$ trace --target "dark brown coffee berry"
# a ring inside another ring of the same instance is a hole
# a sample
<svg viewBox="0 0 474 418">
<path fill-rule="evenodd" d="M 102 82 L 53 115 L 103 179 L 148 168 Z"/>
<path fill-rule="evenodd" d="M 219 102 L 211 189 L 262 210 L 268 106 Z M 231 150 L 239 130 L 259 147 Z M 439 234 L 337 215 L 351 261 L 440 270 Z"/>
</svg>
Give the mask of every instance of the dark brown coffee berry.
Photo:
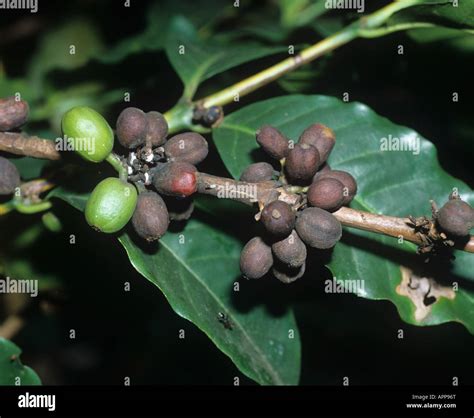
<svg viewBox="0 0 474 418">
<path fill-rule="evenodd" d="M 321 166 L 319 168 L 315 175 L 313 177 L 312 182 L 314 183 L 321 175 L 330 171 L 331 171 L 330 165 L 326 162 Z"/>
<path fill-rule="evenodd" d="M 299 143 L 311 145 L 315 147 L 318 151 L 320 155 L 320 159 L 321 163 L 326 161 L 335 144 L 335 137 L 334 133 L 331 129 L 324 125 L 318 123 L 310 126 L 303 132 L 299 139 Z"/>
<path fill-rule="evenodd" d="M 165 202 L 168 209 L 169 216 L 171 221 L 183 221 L 188 220 L 191 216 L 194 210 L 194 205 L 192 197 L 185 198 L 165 197 Z"/>
<path fill-rule="evenodd" d="M 155 111 L 151 111 L 146 113 L 147 123 L 148 124 L 145 138 L 147 146 L 154 148 L 163 145 L 166 141 L 166 137 L 168 133 L 168 124 L 164 116 L 159 112 Z"/>
<path fill-rule="evenodd" d="M 121 112 L 117 120 L 116 127 L 116 132 L 118 140 L 122 146 L 129 149 L 133 149 L 144 144 L 148 125 L 146 115 L 142 110 L 134 107 L 128 107 Z"/>
<path fill-rule="evenodd" d="M 451 199 L 438 211 L 437 219 L 439 226 L 449 235 L 461 237 L 469 235 L 470 230 L 474 227 L 474 209 L 467 203 L 459 199 Z"/>
<path fill-rule="evenodd" d="M 167 231 L 169 224 L 169 217 L 166 205 L 162 198 L 155 192 L 151 191 L 145 191 L 147 192 L 140 193 L 132 219 L 132 225 L 139 236 L 148 241 L 155 241 L 162 237 Z"/>
<path fill-rule="evenodd" d="M 255 183 L 259 182 L 272 180 L 275 171 L 271 164 L 264 162 L 258 162 L 260 163 L 255 163 L 248 166 L 243 172 L 240 177 L 241 182 L 242 181 Z"/>
<path fill-rule="evenodd" d="M 0 157 L 0 195 L 9 195 L 14 193 L 16 188 L 20 186 L 20 175 L 16 166 L 7 159 L 3 157 Z"/>
<path fill-rule="evenodd" d="M 333 178 L 339 180 L 344 186 L 344 200 L 343 205 L 349 204 L 357 193 L 357 185 L 356 181 L 352 175 L 347 172 L 339 170 L 331 170 L 320 174 L 322 175 L 317 176 L 317 179 L 329 178 Z"/>
<path fill-rule="evenodd" d="M 204 160 L 208 154 L 208 143 L 202 135 L 194 132 L 188 132 L 180 134 L 174 136 L 167 141 L 163 147 L 166 155 L 170 161 L 180 161 L 189 163 L 194 165 L 198 164 Z"/>
<path fill-rule="evenodd" d="M 308 203 L 313 206 L 332 212 L 338 210 L 342 205 L 345 199 L 344 192 L 344 185 L 339 180 L 332 178 L 323 178 L 318 180 L 309 187 L 307 194 Z"/>
<path fill-rule="evenodd" d="M 272 250 L 275 257 L 282 263 L 290 267 L 295 268 L 302 266 L 305 262 L 307 255 L 307 250 L 305 245 L 298 235 L 294 229 L 289 236 L 282 240 L 277 242 L 272 245 Z"/>
<path fill-rule="evenodd" d="M 314 248 L 323 249 L 328 249 L 333 247 L 340 239 L 342 235 L 342 228 L 341 224 L 331 213 L 319 208 L 309 207 L 300 212 L 296 222 L 296 230 L 301 239 L 308 245 Z"/>
<path fill-rule="evenodd" d="M 305 272 L 306 264 L 307 263 L 303 263 L 300 267 L 292 268 L 282 264 L 278 263 L 273 266 L 272 271 L 272 275 L 280 281 L 286 284 L 292 283 L 303 276 Z"/>
<path fill-rule="evenodd" d="M 156 170 L 152 170 L 153 184 L 157 191 L 165 195 L 181 197 L 189 196 L 197 191 L 197 172 L 196 167 L 191 164 L 184 162 L 170 162 L 159 165 Z"/>
<path fill-rule="evenodd" d="M 21 100 L 17 100 L 14 96 L 2 99 L 0 99 L 0 131 L 8 131 L 16 129 L 22 126 L 27 120 L 29 111 L 29 107 L 26 101 Z"/>
<path fill-rule="evenodd" d="M 318 150 L 313 146 L 306 144 L 296 144 L 289 152 L 286 159 L 285 166 L 286 173 L 287 173 L 291 182 L 299 183 L 311 180 L 317 171 L 320 163 L 320 158 Z"/>
<path fill-rule="evenodd" d="M 254 237 L 245 245 L 241 253 L 240 262 L 240 268 L 242 273 L 246 278 L 253 279 L 257 279 L 263 277 L 270 269 L 273 264 L 273 259 L 271 247 L 266 244 L 262 238 L 258 237 Z"/>
<path fill-rule="evenodd" d="M 261 214 L 261 220 L 267 231 L 276 237 L 287 237 L 293 229 L 295 224 L 295 214 L 290 205 L 280 200 L 276 200 L 266 205 Z"/>
<path fill-rule="evenodd" d="M 256 139 L 258 143 L 267 154 L 273 158 L 280 160 L 288 154 L 289 150 L 289 142 L 287 138 L 279 131 L 275 128 L 268 125 L 263 125 L 256 133 Z"/>
</svg>

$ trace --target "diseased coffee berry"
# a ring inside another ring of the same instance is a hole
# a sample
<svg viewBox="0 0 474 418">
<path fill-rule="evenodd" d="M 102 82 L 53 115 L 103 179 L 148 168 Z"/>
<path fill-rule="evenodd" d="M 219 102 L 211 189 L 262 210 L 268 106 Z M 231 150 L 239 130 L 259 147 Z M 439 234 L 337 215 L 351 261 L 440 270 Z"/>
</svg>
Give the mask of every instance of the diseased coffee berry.
<svg viewBox="0 0 474 418">
<path fill-rule="evenodd" d="M 269 231 L 274 237 L 287 237 L 293 229 L 295 224 L 295 214 L 290 205 L 280 200 L 276 200 L 266 205 L 262 211 L 261 216 L 261 220 L 267 231 Z"/>
<path fill-rule="evenodd" d="M 344 186 L 344 198 L 343 205 L 349 204 L 357 193 L 357 185 L 356 181 L 352 175 L 347 172 L 339 170 L 330 170 L 325 172 L 318 176 L 317 175 L 317 180 L 325 178 L 333 178 L 340 181 Z"/>
<path fill-rule="evenodd" d="M 292 268 L 298 268 L 304 264 L 307 256 L 307 250 L 305 245 L 298 235 L 294 229 L 291 234 L 287 237 L 280 241 L 276 242 L 272 245 L 272 250 L 275 257 L 282 263 Z"/>
<path fill-rule="evenodd" d="M 310 126 L 303 132 L 299 139 L 299 144 L 306 144 L 314 146 L 318 150 L 320 157 L 321 164 L 326 161 L 335 144 L 335 137 L 334 133 L 331 129 L 324 125 L 318 123 Z"/>
<path fill-rule="evenodd" d="M 181 197 L 189 196 L 197 191 L 197 171 L 195 166 L 186 162 L 176 161 L 166 163 L 159 166 L 152 172 L 153 178 L 153 184 L 157 191 L 165 195 Z"/>
<path fill-rule="evenodd" d="M 156 192 L 150 191 L 145 191 L 147 192 L 140 193 L 135 211 L 132 218 L 132 223 L 135 230 L 139 236 L 150 242 L 157 240 L 165 234 L 169 225 L 169 217 L 167 208 L 164 201 Z"/>
<path fill-rule="evenodd" d="M 88 224 L 97 230 L 107 233 L 113 233 L 122 229 L 130 220 L 134 212 L 137 202 L 137 192 L 134 186 L 117 178 L 108 178 L 101 181 L 93 190 L 86 204 L 85 213 L 86 220 Z"/>
<path fill-rule="evenodd" d="M 459 237 L 463 237 L 469 235 L 470 230 L 474 227 L 474 209 L 467 203 L 460 199 L 451 199 L 439 211 L 437 217 L 437 221 L 439 225 L 447 234 Z"/>
<path fill-rule="evenodd" d="M 289 150 L 289 143 L 287 138 L 279 131 L 275 128 L 268 125 L 263 125 L 256 133 L 256 139 L 258 143 L 267 154 L 273 158 L 280 160 L 288 154 Z"/>
<path fill-rule="evenodd" d="M 262 277 L 269 271 L 273 264 L 273 259 L 271 247 L 266 244 L 262 238 L 258 237 L 254 237 L 245 245 L 241 253 L 240 262 L 240 270 L 245 277 L 249 279 L 257 279 Z"/>
<path fill-rule="evenodd" d="M 333 247 L 338 242 L 342 235 L 342 227 L 339 221 L 330 213 L 320 208 L 311 207 L 305 209 L 301 212 L 299 214 L 296 221 L 296 230 L 301 239 L 308 245 L 314 248 L 323 249 L 328 249 Z"/>
<path fill-rule="evenodd" d="M 243 172 L 240 177 L 240 181 L 255 183 L 259 182 L 272 180 L 275 171 L 271 164 L 264 162 L 258 162 L 260 163 L 255 163 L 248 166 Z"/>
<path fill-rule="evenodd" d="M 163 145 L 166 141 L 166 137 L 168 133 L 168 124 L 164 116 L 159 112 L 155 111 L 151 111 L 146 114 L 147 123 L 148 123 L 145 140 L 147 145 L 154 148 Z"/>
<path fill-rule="evenodd" d="M 62 120 L 62 130 L 68 142 L 81 157 L 92 162 L 101 162 L 111 153 L 114 142 L 114 135 L 112 130 L 108 123 L 97 111 L 85 106 L 78 106 L 71 109 L 64 114 Z"/>
<path fill-rule="evenodd" d="M 208 154 L 208 143 L 202 135 L 194 132 L 188 132 L 180 134 L 174 136 L 167 141 L 163 147 L 166 155 L 170 161 L 180 161 L 195 165 L 196 165 L 203 161 Z"/>
<path fill-rule="evenodd" d="M 128 107 L 121 112 L 117 120 L 116 127 L 116 131 L 117 137 L 121 145 L 129 149 L 134 149 L 144 144 L 145 142 L 148 125 L 146 114 L 140 109 L 133 107 Z"/>
<path fill-rule="evenodd" d="M 321 175 L 330 171 L 331 171 L 330 165 L 326 162 L 321 166 L 319 168 L 315 175 L 313 176 L 312 180 L 313 184 L 317 179 L 319 179 Z"/>
<path fill-rule="evenodd" d="M 272 269 L 272 273 L 276 279 L 286 284 L 292 283 L 303 276 L 305 272 L 306 264 L 307 263 L 303 263 L 300 267 L 293 268 L 279 263 L 274 265 Z"/>
<path fill-rule="evenodd" d="M 287 156 L 285 164 L 285 169 L 291 181 L 297 183 L 304 182 L 312 179 L 318 169 L 320 162 L 320 158 L 318 150 L 313 146 L 306 144 L 296 144 L 293 149 L 290 150 Z"/>
<path fill-rule="evenodd" d="M 345 199 L 344 192 L 344 185 L 337 179 L 328 177 L 317 180 L 315 183 L 312 183 L 307 192 L 308 203 L 313 206 L 332 212 L 338 210 L 342 205 Z"/>
<path fill-rule="evenodd" d="M 22 126 L 27 120 L 29 111 L 29 107 L 27 102 L 22 100 L 17 100 L 14 96 L 2 99 L 0 99 L 0 131 L 8 131 L 16 129 Z"/>
<path fill-rule="evenodd" d="M 192 197 L 184 198 L 178 198 L 165 196 L 165 202 L 168 209 L 169 217 L 171 221 L 183 221 L 188 220 L 191 216 L 194 210 L 194 203 Z"/>
<path fill-rule="evenodd" d="M 15 165 L 7 159 L 3 157 L 0 157 L 0 195 L 9 195 L 14 193 L 16 188 L 20 186 L 20 175 Z"/>
</svg>

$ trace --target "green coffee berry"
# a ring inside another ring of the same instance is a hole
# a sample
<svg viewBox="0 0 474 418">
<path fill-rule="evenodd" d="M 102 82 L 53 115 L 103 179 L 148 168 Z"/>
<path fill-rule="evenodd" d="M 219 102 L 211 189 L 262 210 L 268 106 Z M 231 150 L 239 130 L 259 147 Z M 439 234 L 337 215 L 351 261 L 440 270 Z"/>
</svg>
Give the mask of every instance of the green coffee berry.
<svg viewBox="0 0 474 418">
<path fill-rule="evenodd" d="M 85 159 L 92 162 L 101 162 L 111 153 L 114 141 L 114 135 L 112 129 L 104 118 L 97 111 L 85 106 L 78 106 L 71 109 L 63 115 L 62 122 L 62 130 L 68 141 L 79 155 Z"/>
<path fill-rule="evenodd" d="M 128 107 L 121 112 L 117 120 L 116 129 L 117 138 L 122 146 L 129 149 L 134 149 L 144 144 L 145 142 L 148 126 L 147 116 L 142 110 L 134 107 Z"/>
<path fill-rule="evenodd" d="M 279 263 L 274 265 L 272 269 L 272 273 L 276 279 L 286 284 L 292 283 L 303 276 L 305 272 L 306 264 L 307 263 L 303 263 L 300 267 L 293 268 Z"/>
<path fill-rule="evenodd" d="M 337 179 L 327 177 L 329 178 L 322 178 L 311 184 L 307 192 L 307 200 L 310 205 L 332 212 L 338 210 L 342 205 L 345 199 L 344 192 L 344 185 Z"/>
<path fill-rule="evenodd" d="M 29 107 L 27 102 L 22 100 L 17 100 L 15 96 L 11 96 L 11 97 L 0 99 L 0 131 L 8 131 L 16 129 L 22 126 L 27 120 L 29 111 Z"/>
<path fill-rule="evenodd" d="M 340 239 L 342 235 L 342 227 L 339 221 L 330 213 L 320 208 L 311 207 L 305 209 L 301 212 L 299 214 L 296 221 L 296 230 L 301 239 L 308 245 L 314 248 L 323 249 L 328 249 L 333 247 Z"/>
<path fill-rule="evenodd" d="M 328 170 L 330 171 L 323 172 L 316 178 L 318 179 L 329 178 L 333 178 L 340 181 L 344 186 L 344 198 L 343 205 L 349 204 L 357 193 L 357 185 L 356 181 L 352 175 L 347 172 L 338 170 Z"/>
<path fill-rule="evenodd" d="M 159 165 L 152 173 L 154 186 L 159 193 L 170 196 L 183 197 L 189 196 L 197 191 L 197 170 L 195 166 L 186 162 L 176 161 Z"/>
<path fill-rule="evenodd" d="M 314 146 L 318 150 L 320 157 L 320 162 L 322 163 L 326 161 L 335 144 L 335 137 L 334 133 L 331 129 L 324 125 L 318 123 L 310 126 L 303 132 L 299 139 L 299 144 L 306 144 Z"/>
<path fill-rule="evenodd" d="M 146 140 L 146 144 L 151 147 L 157 147 L 163 145 L 166 141 L 166 137 L 168 133 L 168 124 L 163 114 L 159 112 L 155 111 L 151 111 L 146 113 L 147 125 Z"/>
<path fill-rule="evenodd" d="M 307 255 L 307 250 L 305 245 L 298 235 L 294 229 L 291 234 L 287 237 L 280 241 L 275 242 L 272 246 L 272 251 L 276 259 L 285 265 L 292 268 L 297 268 L 302 266 L 305 262 Z"/>
<path fill-rule="evenodd" d="M 449 200 L 439 211 L 437 217 L 437 221 L 440 227 L 449 235 L 460 237 L 468 236 L 471 230 L 474 226 L 474 209 L 467 203 L 460 199 L 454 198 L 456 199 Z"/>
<path fill-rule="evenodd" d="M 296 144 L 293 149 L 290 150 L 287 156 L 285 164 L 285 169 L 291 181 L 295 183 L 307 182 L 310 181 L 317 171 L 320 163 L 320 158 L 318 150 L 313 146 L 306 144 Z"/>
<path fill-rule="evenodd" d="M 16 188 L 20 186 L 20 175 L 18 170 L 14 164 L 7 159 L 0 156 L 0 195 L 9 195 L 14 193 Z"/>
<path fill-rule="evenodd" d="M 165 234 L 169 225 L 169 217 L 166 205 L 163 199 L 156 192 L 150 191 L 145 191 L 147 192 L 140 193 L 132 219 L 132 224 L 138 235 L 149 242 L 157 240 Z"/>
<path fill-rule="evenodd" d="M 240 268 L 243 275 L 249 279 L 257 279 L 263 277 L 270 269 L 273 264 L 273 259 L 271 247 L 266 244 L 262 238 L 258 237 L 254 237 L 245 245 L 241 253 L 240 262 Z"/>
<path fill-rule="evenodd" d="M 137 192 L 134 186 L 117 178 L 108 178 L 101 181 L 93 190 L 87 202 L 85 210 L 85 215 L 87 223 L 94 228 L 102 232 L 109 233 L 113 233 L 122 229 L 130 220 L 134 212 L 137 202 Z"/>
<path fill-rule="evenodd" d="M 259 182 L 272 180 L 275 171 L 271 164 L 264 162 L 258 162 L 260 163 L 255 163 L 248 166 L 243 172 L 240 177 L 240 181 L 256 183 Z"/>
<path fill-rule="evenodd" d="M 179 161 L 191 164 L 196 165 L 203 161 L 208 156 L 208 143 L 202 135 L 194 132 L 188 132 L 180 134 L 174 136 L 167 141 L 163 147 L 166 155 L 170 161 Z"/>
<path fill-rule="evenodd" d="M 258 143 L 267 154 L 273 158 L 279 160 L 283 158 L 288 154 L 289 150 L 289 142 L 287 138 L 279 131 L 275 128 L 268 125 L 263 125 L 256 133 L 256 140 Z"/>
<path fill-rule="evenodd" d="M 266 205 L 261 213 L 261 220 L 267 231 L 271 233 L 273 236 L 281 238 L 286 237 L 290 234 L 294 227 L 295 223 L 295 214 L 290 205 L 280 200 L 276 200 Z"/>
</svg>

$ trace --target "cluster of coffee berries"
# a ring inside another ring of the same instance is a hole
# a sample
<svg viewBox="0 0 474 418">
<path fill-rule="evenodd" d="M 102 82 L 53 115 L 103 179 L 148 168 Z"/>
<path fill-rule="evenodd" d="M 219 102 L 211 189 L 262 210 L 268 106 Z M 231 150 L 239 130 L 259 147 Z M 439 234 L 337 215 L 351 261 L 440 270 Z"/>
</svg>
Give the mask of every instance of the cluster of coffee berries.
<svg viewBox="0 0 474 418">
<path fill-rule="evenodd" d="M 27 121 L 29 110 L 28 103 L 13 96 L 0 99 L 0 132 L 3 132 L 16 130 L 22 126 Z M 19 172 L 15 165 L 5 158 L 0 156 L 0 195 L 8 196 L 13 194 L 20 185 L 21 181 Z"/>
<path fill-rule="evenodd" d="M 119 116 L 116 125 L 116 136 L 121 146 L 127 150 L 128 156 L 120 158 L 111 154 L 114 143 L 114 134 L 107 122 L 100 114 L 90 108 L 81 106 L 73 108 L 64 115 L 62 122 L 63 133 L 72 144 L 76 152 L 88 161 L 97 162 L 105 160 L 120 165 L 126 172 L 127 179 L 111 177 L 100 182 L 93 191 L 86 205 L 85 214 L 87 222 L 96 229 L 108 233 L 118 232 L 131 220 L 136 233 L 147 241 L 155 241 L 162 237 L 168 229 L 170 220 L 184 220 L 189 218 L 193 209 L 193 203 L 190 197 L 197 189 L 197 170 L 195 166 L 204 160 L 208 153 L 208 144 L 200 134 L 189 132 L 180 134 L 167 139 L 168 125 L 163 115 L 154 111 L 146 113 L 137 108 L 131 107 L 124 109 Z M 93 141 L 88 147 L 80 146 L 86 143 L 85 138 Z"/>
<path fill-rule="evenodd" d="M 474 209 L 469 204 L 464 201 L 456 194 L 451 194 L 447 203 L 444 204 L 439 210 L 436 215 L 436 220 L 439 227 L 444 232 L 450 237 L 454 239 L 457 239 L 469 236 L 470 231 L 474 226 Z"/>
<path fill-rule="evenodd" d="M 342 236 L 342 225 L 332 213 L 351 202 L 357 191 L 357 184 L 353 176 L 344 171 L 332 170 L 326 161 L 335 144 L 335 135 L 331 129 L 321 124 L 312 124 L 301 135 L 297 143 L 291 141 L 275 128 L 267 125 L 257 130 L 256 139 L 263 150 L 271 157 L 279 161 L 281 166 L 278 172 L 271 164 L 264 162 L 252 164 L 242 173 L 240 180 L 248 182 L 260 182 L 274 180 L 278 175 L 277 186 L 290 187 L 301 195 L 297 203 L 291 205 L 282 199 L 277 198 L 265 204 L 260 214 L 260 220 L 265 229 L 265 234 L 251 239 L 245 246 L 241 253 L 240 266 L 243 275 L 250 279 L 257 279 L 266 275 L 271 269 L 274 276 L 284 283 L 290 283 L 301 277 L 305 272 L 307 253 L 307 246 L 315 249 L 326 250 L 335 246 Z"/>
</svg>

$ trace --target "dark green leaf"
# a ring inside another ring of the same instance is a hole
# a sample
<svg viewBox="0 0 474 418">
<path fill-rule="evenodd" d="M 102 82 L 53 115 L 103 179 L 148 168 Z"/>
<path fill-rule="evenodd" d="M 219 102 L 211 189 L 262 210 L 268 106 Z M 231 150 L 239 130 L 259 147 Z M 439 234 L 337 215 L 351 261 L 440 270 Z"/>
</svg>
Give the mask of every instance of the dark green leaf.
<svg viewBox="0 0 474 418">
<path fill-rule="evenodd" d="M 237 179 L 245 167 L 254 161 L 254 152 L 256 148 L 255 132 L 263 123 L 275 126 L 291 139 L 296 140 L 302 131 L 309 125 L 316 122 L 324 123 L 335 131 L 337 139 L 336 146 L 329 161 L 333 168 L 349 171 L 358 181 L 359 191 L 352 205 L 356 209 L 396 216 L 430 215 L 430 198 L 440 204 L 444 203 L 452 189 L 456 187 L 465 200 L 474 203 L 474 193 L 461 181 L 450 176 L 441 169 L 437 160 L 434 146 L 411 129 L 396 125 L 359 103 L 348 104 L 331 97 L 292 95 L 255 103 L 227 116 L 223 124 L 214 131 L 214 140 L 224 162 L 233 176 Z M 330 267 L 335 277 L 344 280 L 363 280 L 366 288 L 358 294 L 369 299 L 388 299 L 395 304 L 403 320 L 416 325 L 429 325 L 452 321 L 462 322 L 470 331 L 474 333 L 474 293 L 462 284 L 473 280 L 474 258 L 472 254 L 457 251 L 452 271 L 440 269 L 436 272 L 418 256 L 414 254 L 415 246 L 407 243 L 398 244 L 396 239 L 365 232 L 346 229 L 342 242 L 336 245 Z M 404 263 L 419 274 L 434 278 L 448 286 L 454 281 L 458 283 L 460 288 L 453 299 L 439 298 L 431 305 L 425 318 L 415 317 L 415 305 L 408 297 L 400 295 L 396 290 L 402 279 L 401 267 Z M 416 145 L 419 137 L 419 153 L 408 151 L 381 151 L 382 138 L 401 138 L 402 143 Z"/>
<path fill-rule="evenodd" d="M 36 373 L 30 368 L 22 364 L 19 358 L 21 351 L 15 344 L 1 337 L 0 338 L 0 385 L 41 385 L 41 381 Z"/>
<path fill-rule="evenodd" d="M 195 29 L 189 21 L 183 17 L 173 19 L 166 45 L 166 53 L 185 86 L 184 97 L 191 98 L 200 84 L 211 77 L 224 71 L 249 61 L 269 55 L 284 51 L 287 47 L 267 47 L 255 43 L 235 44 L 231 45 L 215 43 L 211 40 L 201 41 Z"/>
</svg>

